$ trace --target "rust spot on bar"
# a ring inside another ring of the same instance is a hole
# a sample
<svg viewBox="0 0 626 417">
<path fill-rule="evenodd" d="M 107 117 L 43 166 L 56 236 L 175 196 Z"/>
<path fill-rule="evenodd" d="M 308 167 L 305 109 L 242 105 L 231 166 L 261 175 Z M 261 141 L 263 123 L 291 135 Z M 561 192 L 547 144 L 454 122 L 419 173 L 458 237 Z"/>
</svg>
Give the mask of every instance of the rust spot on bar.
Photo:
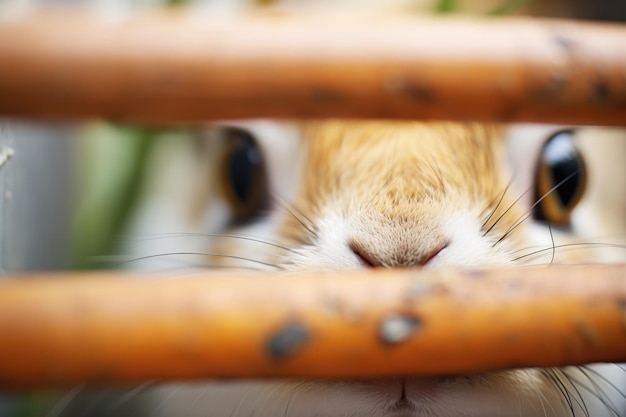
<svg viewBox="0 0 626 417">
<path fill-rule="evenodd" d="M 402 94 L 414 100 L 422 102 L 431 102 L 435 101 L 435 93 L 430 89 L 422 85 L 414 83 L 404 83 L 401 90 Z"/>
<path fill-rule="evenodd" d="M 605 79 L 599 77 L 594 84 L 593 89 L 593 97 L 596 102 L 601 103 L 605 103 L 609 101 L 610 95 L 610 90 L 608 85 Z"/>
<path fill-rule="evenodd" d="M 405 96 L 413 100 L 423 102 L 434 102 L 436 97 L 434 91 L 423 84 L 407 80 L 403 75 L 395 74 L 387 77 L 385 84 L 386 90 L 392 94 Z"/>
<path fill-rule="evenodd" d="M 279 360 L 284 359 L 291 356 L 311 338 L 311 334 L 308 328 L 300 322 L 293 322 L 286 325 L 270 336 L 265 349 L 271 358 Z"/>
<path fill-rule="evenodd" d="M 562 33 L 557 33 L 553 35 L 553 39 L 556 44 L 560 47 L 564 49 L 568 50 L 572 49 L 575 44 L 575 41 L 569 36 Z"/>
<path fill-rule="evenodd" d="M 415 316 L 398 314 L 392 314 L 385 318 L 384 318 L 379 327 L 379 336 L 383 343 L 390 345 L 397 344 L 405 341 L 411 337 L 422 324 L 421 320 Z"/>
</svg>

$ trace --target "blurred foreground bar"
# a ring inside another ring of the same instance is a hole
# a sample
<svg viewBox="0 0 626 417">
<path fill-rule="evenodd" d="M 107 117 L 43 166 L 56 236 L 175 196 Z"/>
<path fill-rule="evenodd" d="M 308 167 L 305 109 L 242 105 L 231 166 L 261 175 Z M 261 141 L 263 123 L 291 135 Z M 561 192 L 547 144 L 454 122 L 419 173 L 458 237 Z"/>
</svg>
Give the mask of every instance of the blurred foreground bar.
<svg viewBox="0 0 626 417">
<path fill-rule="evenodd" d="M 531 268 L 467 272 L 382 269 L 358 272 L 269 274 L 203 273 L 179 276 L 96 273 L 8 277 L 0 282 L 0 386 L 13 388 L 70 384 L 79 382 L 106 383 L 221 377 L 307 377 L 342 378 L 372 376 L 445 374 L 475 372 L 512 367 L 568 365 L 602 361 L 626 362 L 626 265 Z"/>
<path fill-rule="evenodd" d="M 626 125 L 626 26 L 529 19 L 432 19 L 404 17 L 391 18 L 261 16 L 228 19 L 177 12 L 150 13 L 106 20 L 93 14 L 47 12 L 0 21 L 0 115 L 65 118 L 101 116 L 117 119 L 168 122 L 257 117 L 290 118 L 312 117 L 389 118 L 556 122 L 560 123 Z"/>
</svg>

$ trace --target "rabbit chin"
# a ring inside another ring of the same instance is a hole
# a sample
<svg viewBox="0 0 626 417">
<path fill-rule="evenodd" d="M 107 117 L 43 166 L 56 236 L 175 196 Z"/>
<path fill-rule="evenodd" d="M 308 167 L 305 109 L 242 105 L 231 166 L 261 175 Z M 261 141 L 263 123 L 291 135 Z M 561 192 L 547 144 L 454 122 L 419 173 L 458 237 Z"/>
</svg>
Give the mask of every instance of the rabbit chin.
<svg viewBox="0 0 626 417">
<path fill-rule="evenodd" d="M 543 382 L 536 371 L 513 371 L 490 375 L 436 378 L 403 378 L 380 380 L 317 382 L 303 386 L 287 398 L 293 399 L 289 415 L 329 417 L 350 416 L 385 417 L 418 417 L 435 416 L 500 417 L 506 415 L 526 416 L 549 415 L 554 417 L 567 414 L 552 414 L 555 410 L 543 411 L 551 406 L 542 405 L 542 400 L 556 404 L 560 401 L 556 393 L 552 393 L 552 398 L 546 399 L 550 394 L 549 387 L 542 386 Z M 537 395 L 538 388 L 542 390 L 542 395 Z"/>
<path fill-rule="evenodd" d="M 187 388 L 188 401 L 182 398 L 173 398 L 162 391 L 159 396 L 171 398 L 159 409 L 158 416 L 176 415 L 168 412 L 179 413 L 187 405 L 194 404 L 188 415 L 210 415 L 214 417 L 238 417 L 245 416 L 268 417 L 292 416 L 301 417 L 476 417 L 501 417 L 506 416 L 531 417 L 571 417 L 580 415 L 571 411 L 559 390 L 543 376 L 542 371 L 529 369 L 471 376 L 426 378 L 406 378 L 342 381 L 228 381 L 196 386 L 196 392 Z"/>
</svg>

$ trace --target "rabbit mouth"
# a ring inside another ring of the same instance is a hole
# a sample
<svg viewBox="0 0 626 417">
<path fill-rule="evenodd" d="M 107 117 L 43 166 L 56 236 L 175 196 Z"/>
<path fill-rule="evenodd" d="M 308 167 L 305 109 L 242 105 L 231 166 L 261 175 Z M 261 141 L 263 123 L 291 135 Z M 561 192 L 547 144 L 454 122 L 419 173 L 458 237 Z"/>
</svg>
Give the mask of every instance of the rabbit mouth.
<svg viewBox="0 0 626 417">
<path fill-rule="evenodd" d="M 426 396 L 431 397 L 435 396 L 437 391 L 437 387 L 440 383 L 439 378 L 426 378 L 400 377 L 402 378 L 368 380 L 361 383 L 364 390 L 369 394 L 385 400 L 393 402 L 393 409 L 410 409 L 412 402 L 417 400 Z"/>
</svg>

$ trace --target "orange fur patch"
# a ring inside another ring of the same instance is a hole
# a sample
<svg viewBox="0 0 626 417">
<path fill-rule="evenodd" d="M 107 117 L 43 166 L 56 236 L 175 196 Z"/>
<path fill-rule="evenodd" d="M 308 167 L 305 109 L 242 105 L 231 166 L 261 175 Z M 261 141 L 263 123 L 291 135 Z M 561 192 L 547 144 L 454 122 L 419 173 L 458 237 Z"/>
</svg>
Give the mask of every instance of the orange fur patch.
<svg viewBox="0 0 626 417">
<path fill-rule="evenodd" d="M 502 134 L 498 127 L 490 125 L 449 123 L 329 121 L 304 125 L 303 132 L 306 159 L 301 190 L 292 205 L 305 216 L 315 220 L 328 205 L 348 215 L 357 211 L 374 213 L 393 222 L 409 223 L 431 218 L 444 204 L 463 208 L 467 205 L 478 206 L 485 219 L 495 207 L 506 187 L 507 176 L 502 173 Z M 307 234 L 302 225 L 292 216 L 287 216 L 280 234 L 301 242 Z M 503 233 L 521 215 L 518 209 L 512 209 L 501 219 L 496 228 Z M 485 227 L 490 226 L 512 203 L 511 196 L 506 195 Z"/>
</svg>

